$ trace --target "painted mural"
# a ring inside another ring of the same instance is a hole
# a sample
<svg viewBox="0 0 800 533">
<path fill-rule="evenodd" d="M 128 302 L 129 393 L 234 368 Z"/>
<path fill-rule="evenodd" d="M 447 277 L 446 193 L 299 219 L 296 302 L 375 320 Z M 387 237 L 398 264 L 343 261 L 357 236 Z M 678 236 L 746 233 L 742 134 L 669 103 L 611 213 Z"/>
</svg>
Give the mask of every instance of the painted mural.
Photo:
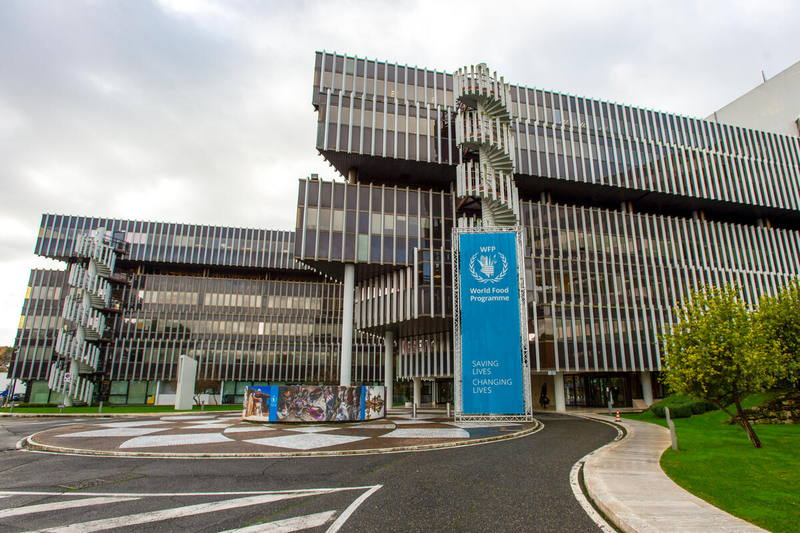
<svg viewBox="0 0 800 533">
<path fill-rule="evenodd" d="M 368 387 L 364 386 L 317 386 L 296 385 L 292 386 L 271 386 L 249 387 L 245 389 L 242 418 L 249 421 L 260 422 L 282 422 L 293 423 L 326 422 L 341 422 L 371 420 L 385 417 L 385 387 L 381 386 Z"/>
</svg>

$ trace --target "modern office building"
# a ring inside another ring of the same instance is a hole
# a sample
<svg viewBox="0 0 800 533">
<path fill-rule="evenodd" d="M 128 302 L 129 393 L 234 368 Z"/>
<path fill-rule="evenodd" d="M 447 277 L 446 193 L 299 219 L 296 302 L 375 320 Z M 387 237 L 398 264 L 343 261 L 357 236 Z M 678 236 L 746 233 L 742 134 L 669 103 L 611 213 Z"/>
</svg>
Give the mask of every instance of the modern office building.
<svg viewBox="0 0 800 533">
<path fill-rule="evenodd" d="M 800 136 L 800 61 L 768 79 L 764 76 L 764 81 L 753 89 L 713 113 L 707 120 L 730 124 L 792 136 Z"/>
<path fill-rule="evenodd" d="M 481 65 L 450 73 L 322 52 L 316 55 L 312 101 L 318 117 L 317 149 L 346 180 L 334 182 L 308 178 L 299 182 L 297 225 L 294 233 L 45 215 L 35 253 L 67 261 L 70 273 L 33 271 L 20 326 L 13 375 L 28 380 L 32 400 L 63 391 L 63 372 L 93 383 L 92 396 L 119 402 L 143 402 L 174 380 L 178 355 L 188 353 L 200 361 L 199 379 L 223 381 L 225 396 L 234 401 L 246 385 L 303 382 L 394 385 L 396 402 L 404 393 L 420 401 L 452 400 L 454 375 L 452 229 L 488 225 L 522 225 L 525 237 L 524 265 L 531 377 L 534 399 L 545 382 L 557 408 L 605 405 L 610 391 L 617 406 L 649 401 L 661 394 L 659 334 L 672 323 L 674 306 L 701 284 L 738 283 L 744 296 L 755 305 L 762 294 L 773 294 L 800 270 L 800 138 L 511 84 Z M 112 268 L 99 268 L 77 242 L 90 241 L 115 261 Z M 91 326 L 79 323 L 82 316 L 104 317 L 105 330 L 86 336 Z M 109 283 L 109 301 L 94 298 L 95 275 Z M 81 359 L 86 350 L 97 354 L 95 367 Z"/>
<path fill-rule="evenodd" d="M 43 215 L 35 253 L 67 262 L 67 271 L 32 271 L 16 344 L 18 352 L 9 372 L 29 381 L 29 402 L 42 403 L 61 401 L 63 391 L 71 387 L 75 401 L 102 400 L 115 403 L 144 403 L 173 395 L 179 356 L 187 353 L 198 361 L 200 388 L 220 386 L 224 401 L 241 403 L 246 385 L 337 381 L 342 310 L 342 286 L 294 260 L 292 232 Z M 382 383 L 382 345 L 362 334 L 354 342 L 356 369 L 353 376 L 362 383 Z"/>
</svg>

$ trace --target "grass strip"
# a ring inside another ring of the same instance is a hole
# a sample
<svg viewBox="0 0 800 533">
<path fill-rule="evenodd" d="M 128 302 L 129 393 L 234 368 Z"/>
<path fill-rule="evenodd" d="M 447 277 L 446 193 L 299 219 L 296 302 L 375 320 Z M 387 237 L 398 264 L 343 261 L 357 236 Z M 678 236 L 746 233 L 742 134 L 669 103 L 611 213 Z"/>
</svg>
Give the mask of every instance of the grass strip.
<svg viewBox="0 0 800 533">
<path fill-rule="evenodd" d="M 753 447 L 741 426 L 725 424 L 729 417 L 720 410 L 675 420 L 679 451 L 667 449 L 661 457 L 661 467 L 676 483 L 691 493 L 731 514 L 775 533 L 798 532 L 798 510 L 800 506 L 800 460 L 800 425 L 755 425 L 754 428 L 763 443 L 763 449 Z M 655 423 L 666 427 L 666 420 L 657 418 L 648 411 L 637 415 L 625 414 L 625 418 Z M 761 403 L 770 397 L 770 393 L 751 395 L 744 404 L 745 408 Z"/>
</svg>

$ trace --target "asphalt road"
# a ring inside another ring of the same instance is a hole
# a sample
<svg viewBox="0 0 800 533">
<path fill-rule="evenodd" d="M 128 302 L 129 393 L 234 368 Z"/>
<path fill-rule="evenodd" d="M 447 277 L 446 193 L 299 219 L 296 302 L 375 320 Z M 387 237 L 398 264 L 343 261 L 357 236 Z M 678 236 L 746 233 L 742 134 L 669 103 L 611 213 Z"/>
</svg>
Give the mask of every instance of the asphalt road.
<svg viewBox="0 0 800 533">
<path fill-rule="evenodd" d="M 545 428 L 527 437 L 474 446 L 415 453 L 313 458 L 253 459 L 142 459 L 69 456 L 15 451 L 14 442 L 32 433 L 74 421 L 62 419 L 0 419 L 0 532 L 37 530 L 54 531 L 181 531 L 214 532 L 246 528 L 242 531 L 298 531 L 384 532 L 403 531 L 580 532 L 599 531 L 574 498 L 569 483 L 569 470 L 580 457 L 615 438 L 616 430 L 604 424 L 572 417 L 537 413 Z"/>
</svg>

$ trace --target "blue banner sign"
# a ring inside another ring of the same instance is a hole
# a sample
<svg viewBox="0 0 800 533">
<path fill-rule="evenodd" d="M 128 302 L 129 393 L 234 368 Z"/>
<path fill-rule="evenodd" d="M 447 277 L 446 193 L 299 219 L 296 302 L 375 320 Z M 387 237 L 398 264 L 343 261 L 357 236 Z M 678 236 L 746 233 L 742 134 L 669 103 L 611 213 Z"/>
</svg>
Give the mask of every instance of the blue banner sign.
<svg viewBox="0 0 800 533">
<path fill-rule="evenodd" d="M 518 287 L 516 235 L 512 232 L 497 233 L 464 233 L 459 235 L 462 368 L 462 410 L 464 414 L 524 414 L 519 296 Z"/>
</svg>

